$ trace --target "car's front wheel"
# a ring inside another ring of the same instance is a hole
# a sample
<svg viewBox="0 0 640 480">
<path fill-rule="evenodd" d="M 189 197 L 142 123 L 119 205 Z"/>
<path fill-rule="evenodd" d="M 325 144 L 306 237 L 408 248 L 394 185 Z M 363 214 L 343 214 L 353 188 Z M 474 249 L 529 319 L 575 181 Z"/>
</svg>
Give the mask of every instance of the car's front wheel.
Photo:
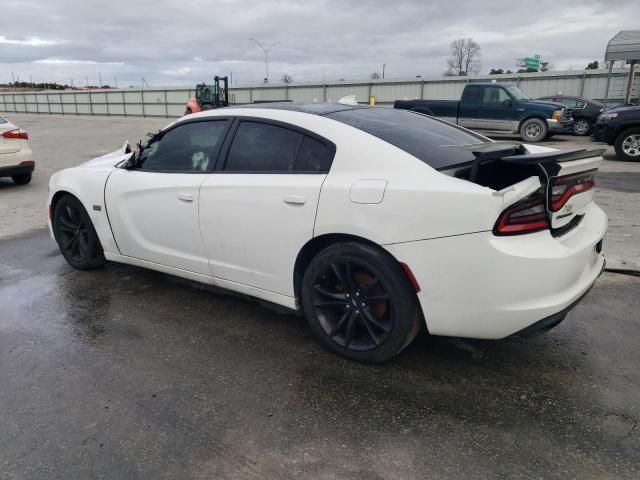
<svg viewBox="0 0 640 480">
<path fill-rule="evenodd" d="M 80 201 L 71 195 L 65 195 L 56 203 L 53 218 L 53 229 L 55 238 L 64 257 L 72 267 L 83 270 L 98 268 L 105 264 L 105 259 L 99 239 L 88 214 Z"/>
<path fill-rule="evenodd" d="M 530 142 L 539 142 L 543 140 L 547 137 L 548 129 L 546 122 L 541 119 L 537 118 L 530 118 L 523 122 L 520 128 L 520 135 L 523 141 Z"/>
<path fill-rule="evenodd" d="M 614 146 L 617 155 L 621 160 L 632 161 L 640 161 L 640 128 L 630 128 L 619 134 L 615 141 Z"/>
<path fill-rule="evenodd" d="M 421 324 L 416 294 L 399 263 L 383 250 L 364 244 L 349 242 L 333 245 L 320 252 L 311 262 L 303 277 L 301 294 L 304 311 L 312 330 L 323 345 L 333 352 L 357 361 L 372 363 L 383 362 L 398 354 L 415 338 Z"/>
</svg>

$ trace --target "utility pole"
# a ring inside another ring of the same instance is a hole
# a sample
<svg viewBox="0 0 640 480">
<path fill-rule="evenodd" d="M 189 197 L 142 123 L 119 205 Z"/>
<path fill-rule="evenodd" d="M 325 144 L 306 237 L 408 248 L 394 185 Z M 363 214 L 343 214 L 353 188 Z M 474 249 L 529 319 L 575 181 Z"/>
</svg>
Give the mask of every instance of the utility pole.
<svg viewBox="0 0 640 480">
<path fill-rule="evenodd" d="M 264 83 L 268 83 L 268 79 L 269 75 L 268 70 L 268 54 L 271 49 L 275 46 L 281 42 L 278 41 L 274 43 L 270 46 L 271 47 L 265 48 L 258 40 L 251 38 L 250 39 L 250 40 L 255 42 L 263 51 L 265 55 L 265 76 Z"/>
<path fill-rule="evenodd" d="M 114 75 L 115 86 L 116 90 L 118 88 L 117 77 L 118 76 Z"/>
<path fill-rule="evenodd" d="M 101 74 L 102 73 L 98 72 L 99 78 L 99 85 L 100 89 L 102 87 Z"/>
</svg>

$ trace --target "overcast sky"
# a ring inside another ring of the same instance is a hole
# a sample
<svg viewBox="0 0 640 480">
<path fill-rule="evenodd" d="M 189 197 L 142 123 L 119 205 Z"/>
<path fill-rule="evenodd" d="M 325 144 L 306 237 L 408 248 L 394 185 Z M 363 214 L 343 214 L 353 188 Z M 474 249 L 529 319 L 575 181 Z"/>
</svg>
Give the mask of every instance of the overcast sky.
<svg viewBox="0 0 640 480">
<path fill-rule="evenodd" d="M 531 0 L 524 2 L 496 0 L 448 0 L 431 3 L 425 0 L 347 0 L 343 1 L 313 0 L 288 1 L 266 0 L 207 1 L 201 0 L 101 0 L 4 0 L 0 20 L 0 84 L 12 81 L 11 72 L 22 80 L 53 81 L 84 86 L 86 74 L 90 84 L 97 84 L 100 71 L 103 83 L 113 84 L 116 75 L 119 86 L 140 85 L 142 76 L 152 85 L 188 85 L 233 71 L 234 84 L 259 83 L 264 76 L 264 53 L 249 38 L 256 38 L 268 46 L 279 41 L 269 55 L 270 81 L 277 82 L 285 72 L 298 81 L 307 81 L 367 78 L 386 63 L 386 78 L 437 77 L 445 71 L 450 41 L 460 37 L 473 37 L 482 47 L 482 74 L 493 68 L 515 69 L 515 58 L 536 54 L 552 64 L 554 70 L 581 69 L 590 61 L 603 58 L 607 41 L 621 29 L 640 29 L 640 3 L 636 0 L 600 0 L 576 2 L 553 0 Z"/>
</svg>

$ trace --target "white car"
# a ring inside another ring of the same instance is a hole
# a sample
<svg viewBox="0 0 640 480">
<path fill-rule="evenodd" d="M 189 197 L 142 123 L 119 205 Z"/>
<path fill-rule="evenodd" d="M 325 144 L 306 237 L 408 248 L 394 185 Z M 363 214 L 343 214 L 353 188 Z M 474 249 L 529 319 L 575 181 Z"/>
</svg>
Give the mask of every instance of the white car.
<svg viewBox="0 0 640 480">
<path fill-rule="evenodd" d="M 34 163 L 31 149 L 29 145 L 27 132 L 19 128 L 4 117 L 0 116 L 0 177 L 11 177 L 14 182 L 19 185 L 28 184 L 31 180 L 34 167 Z"/>
<path fill-rule="evenodd" d="M 140 266 L 229 289 L 304 312 L 314 333 L 330 350 L 361 362 L 386 361 L 407 346 L 425 322 L 429 334 L 492 339 L 528 334 L 553 327 L 592 286 L 604 267 L 602 244 L 608 217 L 593 201 L 594 174 L 602 160 L 601 152 L 563 152 L 511 142 L 494 142 L 472 132 L 422 114 L 400 110 L 333 104 L 269 104 L 220 109 L 189 115 L 169 125 L 132 153 L 128 147 L 51 176 L 49 205 L 51 233 L 69 264 L 82 270 L 101 266 L 107 260 Z"/>
</svg>

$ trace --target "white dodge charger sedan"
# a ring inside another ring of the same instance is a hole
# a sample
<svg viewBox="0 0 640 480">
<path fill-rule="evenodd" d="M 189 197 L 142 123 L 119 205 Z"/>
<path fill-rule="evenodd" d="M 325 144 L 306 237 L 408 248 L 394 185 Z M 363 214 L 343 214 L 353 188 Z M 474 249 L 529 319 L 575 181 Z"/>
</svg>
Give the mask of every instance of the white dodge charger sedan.
<svg viewBox="0 0 640 480">
<path fill-rule="evenodd" d="M 603 151 L 559 151 L 512 142 L 495 142 L 464 129 L 419 113 L 393 109 L 335 104 L 282 104 L 226 108 L 189 115 L 167 126 L 132 152 L 127 143 L 121 150 L 57 173 L 50 179 L 49 211 L 51 232 L 67 261 L 79 270 L 102 266 L 107 260 L 140 266 L 214 285 L 304 312 L 318 340 L 332 351 L 358 361 L 381 362 L 397 354 L 412 341 L 423 324 L 432 335 L 496 339 L 546 330 L 559 323 L 595 282 L 604 267 L 602 242 L 607 226 L 606 214 L 593 202 L 594 179 Z"/>
</svg>

